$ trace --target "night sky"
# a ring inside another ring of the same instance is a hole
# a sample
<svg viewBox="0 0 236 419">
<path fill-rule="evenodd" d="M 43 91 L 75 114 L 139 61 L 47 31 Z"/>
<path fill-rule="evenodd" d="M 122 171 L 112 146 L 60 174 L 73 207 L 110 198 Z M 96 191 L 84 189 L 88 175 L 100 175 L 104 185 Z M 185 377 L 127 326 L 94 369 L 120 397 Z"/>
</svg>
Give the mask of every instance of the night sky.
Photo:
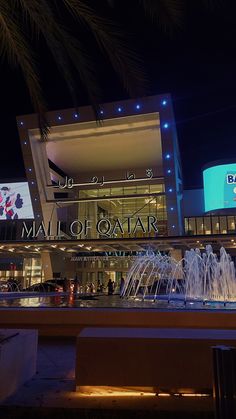
<svg viewBox="0 0 236 419">
<path fill-rule="evenodd" d="M 182 161 L 185 188 L 202 187 L 201 167 L 208 162 L 220 159 L 236 159 L 236 144 L 235 140 L 236 120 L 236 29 L 235 21 L 236 7 L 233 1 L 216 0 L 209 2 L 215 7 L 203 8 L 201 1 L 191 2 L 184 14 L 181 28 L 176 28 L 170 33 L 165 33 L 147 18 L 136 0 L 118 0 L 111 13 L 131 36 L 130 44 L 137 50 L 142 60 L 149 86 L 146 94 L 172 93 Z M 0 179 L 20 178 L 25 176 L 15 119 L 17 115 L 33 112 L 26 86 L 20 71 L 10 69 L 6 62 L 1 62 L 1 111 L 0 116 L 1 130 Z M 34 46 L 38 53 L 38 60 L 44 94 L 47 102 L 48 110 L 61 109 L 73 106 L 73 101 L 61 76 L 42 39 L 39 43 L 34 42 Z M 93 57 L 102 93 L 101 102 L 112 101 L 129 98 L 127 94 L 106 58 L 101 54 L 92 38 L 83 30 L 82 34 L 89 52 Z M 85 90 L 78 80 L 78 105 L 85 105 L 89 103 Z M 65 24 L 69 22 L 67 15 Z"/>
</svg>

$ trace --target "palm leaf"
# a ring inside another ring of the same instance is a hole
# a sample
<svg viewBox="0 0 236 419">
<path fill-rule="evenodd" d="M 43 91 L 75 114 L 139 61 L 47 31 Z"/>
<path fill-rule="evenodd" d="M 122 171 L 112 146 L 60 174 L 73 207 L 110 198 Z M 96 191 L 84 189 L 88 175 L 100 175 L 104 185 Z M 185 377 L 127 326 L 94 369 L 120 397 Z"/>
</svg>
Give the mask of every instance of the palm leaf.
<svg viewBox="0 0 236 419">
<path fill-rule="evenodd" d="M 114 69 L 122 81 L 124 86 L 131 96 L 142 95 L 146 93 L 146 87 L 147 83 L 141 65 L 141 61 L 138 57 L 137 54 L 128 47 L 128 38 L 127 34 L 124 34 L 120 27 L 119 27 L 108 20 L 103 18 L 84 1 L 76 0 L 63 0 L 70 12 L 78 19 L 82 22 L 85 22 L 92 32 L 99 46 L 107 55 Z"/>
<path fill-rule="evenodd" d="M 58 3 L 45 0 L 0 0 L 0 52 L 2 56 L 6 56 L 9 62 L 14 65 L 19 65 L 24 75 L 35 110 L 39 114 L 41 134 L 45 140 L 49 128 L 44 113 L 46 108 L 43 99 L 38 76 L 34 62 L 34 58 L 25 35 L 25 22 L 29 25 L 31 32 L 38 37 L 42 34 L 48 47 L 52 54 L 57 65 L 67 84 L 68 88 L 76 106 L 77 102 L 77 84 L 73 73 L 75 69 L 88 93 L 89 99 L 97 115 L 100 92 L 96 80 L 95 68 L 80 39 L 73 37 L 58 21 L 56 13 L 61 10 L 61 4 L 57 7 Z M 113 67 L 122 80 L 124 86 L 131 96 L 142 95 L 146 93 L 146 81 L 141 68 L 141 63 L 136 54 L 128 46 L 127 37 L 119 26 L 102 17 L 84 0 L 63 0 L 63 2 L 73 16 L 81 23 L 85 23 L 92 32 L 100 48 L 108 57 Z M 154 19 L 158 19 L 162 22 L 171 22 L 177 24 L 179 21 L 181 0 L 140 0 L 148 14 Z"/>
<path fill-rule="evenodd" d="M 149 16 L 152 20 L 157 22 L 160 27 L 166 31 L 172 32 L 175 27 L 181 27 L 184 13 L 184 9 L 185 1 L 183 0 L 138 0 L 143 7 L 147 16 Z"/>
<path fill-rule="evenodd" d="M 98 100 L 101 95 L 96 80 L 94 66 L 85 51 L 81 42 L 70 34 L 57 22 L 56 18 L 46 0 L 18 0 L 21 5 L 23 10 L 31 23 L 33 31 L 36 27 L 36 31 L 41 32 L 56 62 L 58 67 L 66 82 L 74 102 L 74 106 L 77 107 L 77 97 L 76 92 L 77 88 L 72 69 L 72 63 L 79 75 L 81 81 L 87 91 L 90 102 L 98 116 Z"/>
<path fill-rule="evenodd" d="M 69 58 L 73 64 L 88 95 L 89 101 L 94 111 L 97 120 L 100 120 L 99 106 L 98 104 L 102 95 L 96 79 L 96 67 L 85 50 L 81 42 L 70 34 L 62 27 L 60 30 L 62 44 L 66 50 Z"/>
<path fill-rule="evenodd" d="M 40 85 L 39 80 L 34 62 L 34 58 L 29 46 L 21 30 L 15 11 L 11 6 L 9 2 L 4 0 L 0 2 L 0 54 L 2 58 L 7 58 L 8 62 L 14 67 L 19 66 L 25 79 L 33 105 L 39 116 L 40 122 L 40 129 L 42 138 L 46 139 L 49 128 L 45 116 L 46 107 L 43 98 Z"/>
<path fill-rule="evenodd" d="M 224 2 L 224 0 L 201 0 L 201 1 L 203 5 L 211 10 L 212 10 L 219 6 L 223 6 Z"/>
<path fill-rule="evenodd" d="M 62 47 L 59 33 L 59 29 L 53 13 L 47 1 L 43 0 L 18 0 L 18 2 L 21 6 L 24 13 L 32 29 L 37 33 L 42 33 L 43 36 L 51 52 L 58 67 L 66 82 L 71 95 L 75 103 L 76 102 L 75 89 L 75 85 L 69 63 L 68 58 L 66 53 Z"/>
</svg>

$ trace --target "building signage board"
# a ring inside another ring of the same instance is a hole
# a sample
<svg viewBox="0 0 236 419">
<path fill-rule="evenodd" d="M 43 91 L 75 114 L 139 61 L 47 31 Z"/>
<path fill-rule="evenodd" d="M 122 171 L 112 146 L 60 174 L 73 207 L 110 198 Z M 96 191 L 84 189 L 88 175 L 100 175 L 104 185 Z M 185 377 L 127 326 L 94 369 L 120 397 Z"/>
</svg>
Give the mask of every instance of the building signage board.
<svg viewBox="0 0 236 419">
<path fill-rule="evenodd" d="M 13 183 L 0 183 L 0 220 L 5 220 L 28 219 L 33 219 L 34 217 L 29 190 L 28 183 L 26 182 L 17 182 Z"/>
<path fill-rule="evenodd" d="M 93 232 L 96 231 L 97 235 L 102 236 L 105 238 L 112 238 L 120 233 L 122 235 L 127 234 L 134 237 L 137 232 L 149 233 L 153 232 L 158 233 L 157 220 L 155 216 L 150 215 L 145 217 L 137 217 L 131 216 L 121 220 L 119 218 L 112 220 L 106 218 L 102 218 L 95 223 L 91 220 L 88 219 L 82 220 L 77 219 L 71 222 L 66 230 L 66 235 L 72 238 L 85 238 Z M 58 238 L 59 239 L 65 237 L 64 228 L 62 232 L 62 224 L 59 220 L 54 228 L 50 221 L 46 226 L 43 221 L 39 222 L 33 221 L 30 223 L 23 222 L 21 234 L 21 239 L 32 239 L 42 237 L 42 236 L 47 239 L 53 238 L 54 239 Z"/>
<path fill-rule="evenodd" d="M 205 210 L 206 212 L 219 209 L 230 208 L 236 208 L 236 163 L 232 163 L 230 164 L 225 164 L 213 166 L 204 170 L 203 172 L 204 188 L 204 192 Z"/>
<path fill-rule="evenodd" d="M 144 255 L 144 252 L 132 251 L 134 252 L 120 251 L 114 251 L 112 252 L 104 252 L 100 253 L 94 252 L 94 254 L 89 256 L 85 255 L 74 255 L 71 257 L 71 261 L 77 261 L 75 262 L 82 261 L 84 262 L 89 261 L 105 261 L 121 259 L 130 260 L 134 260 L 139 257 Z M 153 250 L 151 254 L 154 254 Z"/>
<path fill-rule="evenodd" d="M 109 261 L 109 257 L 107 256 L 72 256 L 70 260 L 73 262 L 86 262 L 103 261 Z"/>
<path fill-rule="evenodd" d="M 140 256 L 130 256 L 132 257 L 125 256 L 94 256 L 72 256 L 70 260 L 73 262 L 91 262 L 102 261 L 117 260 L 117 258 L 121 259 L 130 260 L 134 260 Z"/>
</svg>

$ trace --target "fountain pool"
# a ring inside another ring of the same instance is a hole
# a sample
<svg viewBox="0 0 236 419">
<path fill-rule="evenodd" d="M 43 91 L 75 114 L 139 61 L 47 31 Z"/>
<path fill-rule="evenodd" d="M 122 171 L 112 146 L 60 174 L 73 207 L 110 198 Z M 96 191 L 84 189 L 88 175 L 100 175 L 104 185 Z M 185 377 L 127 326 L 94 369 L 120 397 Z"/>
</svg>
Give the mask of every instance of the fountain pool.
<svg viewBox="0 0 236 419">
<path fill-rule="evenodd" d="M 184 258 L 178 261 L 167 255 L 164 255 L 150 251 L 136 259 L 128 273 L 122 292 L 122 298 L 139 298 L 143 300 L 152 300 L 183 301 L 185 304 L 190 301 L 196 301 L 204 303 L 207 301 L 212 302 L 222 302 L 225 304 L 231 302 L 236 302 L 236 287 L 235 266 L 230 256 L 222 246 L 218 257 L 214 252 L 212 248 L 209 244 L 201 255 L 200 249 L 192 249 L 185 252 Z"/>
</svg>

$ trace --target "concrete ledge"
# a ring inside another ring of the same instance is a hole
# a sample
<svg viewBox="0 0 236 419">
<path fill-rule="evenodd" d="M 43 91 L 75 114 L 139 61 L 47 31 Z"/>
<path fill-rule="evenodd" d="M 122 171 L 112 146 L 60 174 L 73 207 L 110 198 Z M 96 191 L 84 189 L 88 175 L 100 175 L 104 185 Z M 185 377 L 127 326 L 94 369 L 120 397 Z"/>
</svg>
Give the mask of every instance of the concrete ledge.
<svg viewBox="0 0 236 419">
<path fill-rule="evenodd" d="M 35 330 L 22 330 L 18 329 L 16 330 L 0 329 L 0 401 L 2 401 L 16 391 L 23 384 L 35 374 L 36 370 L 37 348 L 38 332 Z"/>
<path fill-rule="evenodd" d="M 192 329 L 120 328 L 85 328 L 79 335 L 77 339 L 76 378 L 76 387 L 92 386 L 151 387 L 157 391 L 162 389 L 174 392 L 188 390 L 194 391 L 205 390 L 212 390 L 213 377 L 212 366 L 212 352 L 211 347 L 217 345 L 223 345 L 236 346 L 236 331 L 232 330 Z"/>
<path fill-rule="evenodd" d="M 45 336 L 77 336 L 84 327 L 138 327 L 169 328 L 183 328 L 236 329 L 236 310 L 172 310 L 146 309 L 96 309 L 44 308 L 0 308 L 0 327 L 5 328 L 12 328 L 37 329 L 40 335 Z"/>
</svg>

